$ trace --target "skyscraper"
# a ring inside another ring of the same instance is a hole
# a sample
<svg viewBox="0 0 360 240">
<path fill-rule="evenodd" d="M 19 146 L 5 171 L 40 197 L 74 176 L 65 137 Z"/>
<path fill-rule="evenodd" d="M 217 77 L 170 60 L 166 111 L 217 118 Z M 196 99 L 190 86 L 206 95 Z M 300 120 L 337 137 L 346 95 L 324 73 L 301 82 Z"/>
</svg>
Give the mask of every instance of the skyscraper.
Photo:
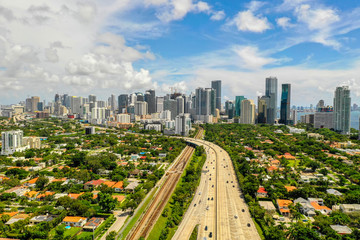
<svg viewBox="0 0 360 240">
<path fill-rule="evenodd" d="M 266 87 L 265 96 L 269 97 L 269 103 L 267 111 L 267 123 L 272 124 L 274 124 L 276 119 L 277 113 L 277 96 L 278 92 L 277 89 L 278 83 L 278 79 L 275 77 L 268 77 L 270 78 L 266 78 Z"/>
<path fill-rule="evenodd" d="M 176 98 L 177 104 L 177 115 L 183 114 L 185 111 L 185 101 L 183 97 L 184 96 L 179 96 Z"/>
<path fill-rule="evenodd" d="M 156 97 L 156 112 L 160 112 L 164 111 L 164 97 Z"/>
<path fill-rule="evenodd" d="M 38 104 L 40 101 L 40 97 L 36 96 L 32 96 L 34 97 L 31 97 L 31 112 L 39 111 L 38 110 Z"/>
<path fill-rule="evenodd" d="M 2 132 L 2 149 L 1 154 L 3 155 L 7 155 L 12 154 L 17 151 L 19 150 L 22 151 L 24 146 L 23 139 L 23 131 L 21 130 L 13 130 L 15 131 L 10 131 Z"/>
<path fill-rule="evenodd" d="M 263 96 L 258 98 L 258 123 L 267 123 L 267 107 L 269 103 L 269 98 L 267 96 Z"/>
<path fill-rule="evenodd" d="M 126 111 L 127 106 L 129 105 L 128 100 L 128 95 L 126 94 L 120 94 L 118 97 L 118 111 L 120 114 Z"/>
<path fill-rule="evenodd" d="M 215 108 L 219 109 L 221 112 L 221 80 L 215 80 L 211 82 L 211 88 L 215 90 L 216 99 L 216 103 Z"/>
<path fill-rule="evenodd" d="M 108 99 L 110 100 L 109 103 L 111 111 L 115 111 L 117 107 L 117 105 L 116 98 L 114 94 L 111 94 L 110 98 Z"/>
<path fill-rule="evenodd" d="M 290 105 L 291 89 L 291 85 L 289 84 L 282 84 L 281 104 L 280 115 L 280 120 L 279 122 L 283 124 L 289 124 L 290 122 Z"/>
<path fill-rule="evenodd" d="M 341 87 L 337 87 L 335 91 L 334 98 L 334 130 L 342 134 L 350 134 L 350 117 L 351 105 L 350 90 L 348 86 L 343 86 Z"/>
<path fill-rule="evenodd" d="M 94 102 L 94 104 L 97 100 L 96 96 L 91 94 L 92 95 L 89 95 L 88 99 L 89 97 L 89 102 Z"/>
<path fill-rule="evenodd" d="M 225 112 L 227 116 L 228 114 L 228 119 L 233 119 L 235 110 L 234 103 L 232 100 L 227 100 L 225 103 Z"/>
<path fill-rule="evenodd" d="M 147 90 L 145 94 L 145 100 L 148 104 L 148 113 L 151 114 L 156 112 L 156 101 L 155 90 L 151 89 L 149 90 Z"/>
<path fill-rule="evenodd" d="M 250 100 L 246 99 L 241 102 L 241 108 L 242 110 L 240 118 L 240 123 L 245 124 L 254 124 L 255 122 L 255 105 L 253 101 L 254 100 Z"/>
<path fill-rule="evenodd" d="M 240 117 L 241 115 L 241 101 L 245 100 L 246 98 L 243 96 L 236 96 L 235 101 L 235 116 Z"/>
</svg>

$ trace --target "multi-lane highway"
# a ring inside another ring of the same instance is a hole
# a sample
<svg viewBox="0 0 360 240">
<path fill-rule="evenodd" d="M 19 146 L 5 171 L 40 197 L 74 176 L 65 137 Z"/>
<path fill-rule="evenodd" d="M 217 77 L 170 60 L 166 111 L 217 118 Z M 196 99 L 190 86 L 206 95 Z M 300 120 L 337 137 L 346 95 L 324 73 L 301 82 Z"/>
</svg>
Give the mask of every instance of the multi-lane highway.
<svg viewBox="0 0 360 240">
<path fill-rule="evenodd" d="M 242 196 L 231 160 L 227 152 L 218 146 L 203 140 L 187 138 L 186 140 L 195 144 L 204 146 L 207 154 L 207 159 L 204 165 L 200 183 L 193 200 L 184 217 L 177 231 L 172 239 L 175 240 L 188 240 L 195 226 L 199 225 L 198 239 L 215 239 L 228 240 L 237 239 L 256 240 L 260 238 L 250 214 L 246 203 Z"/>
</svg>

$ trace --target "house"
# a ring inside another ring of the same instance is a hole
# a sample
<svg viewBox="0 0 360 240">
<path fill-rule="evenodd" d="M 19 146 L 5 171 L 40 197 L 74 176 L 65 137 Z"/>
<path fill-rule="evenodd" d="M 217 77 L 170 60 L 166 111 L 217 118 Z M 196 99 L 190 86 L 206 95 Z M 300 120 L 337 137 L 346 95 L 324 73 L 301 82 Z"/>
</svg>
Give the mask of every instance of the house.
<svg viewBox="0 0 360 240">
<path fill-rule="evenodd" d="M 104 218 L 98 218 L 94 217 L 92 218 L 84 225 L 83 230 L 86 231 L 93 231 L 98 228 L 101 224 L 102 223 L 104 222 Z"/>
<path fill-rule="evenodd" d="M 316 215 L 315 210 L 315 208 L 311 205 L 309 201 L 303 198 L 300 197 L 296 199 L 295 198 L 294 203 L 297 204 L 299 203 L 301 207 L 300 208 L 300 212 L 305 215 L 309 217 L 314 217 Z"/>
<path fill-rule="evenodd" d="M 277 203 L 279 212 L 284 216 L 290 217 L 288 216 L 290 216 L 290 212 L 289 205 L 293 203 L 291 200 L 276 199 L 278 200 L 276 200 Z"/>
<path fill-rule="evenodd" d="M 35 187 L 35 185 L 38 179 L 38 177 L 37 177 L 35 178 L 34 178 L 24 183 L 24 186 L 31 187 Z"/>
<path fill-rule="evenodd" d="M 125 191 L 130 192 L 134 192 L 134 189 L 140 184 L 136 181 L 132 182 L 130 182 L 128 186 L 125 187 Z"/>
<path fill-rule="evenodd" d="M 271 202 L 273 201 L 259 201 L 259 205 L 263 208 L 270 214 L 272 214 L 276 212 L 276 209 L 273 203 Z"/>
<path fill-rule="evenodd" d="M 256 196 L 259 198 L 266 198 L 267 196 L 267 190 L 266 192 L 264 187 L 259 187 L 259 189 L 257 191 Z"/>
<path fill-rule="evenodd" d="M 318 211 L 322 213 L 322 214 L 327 215 L 331 214 L 332 210 L 329 208 L 323 205 L 319 205 L 316 201 L 313 201 L 309 203 L 314 207 L 314 208 L 317 212 Z"/>
<path fill-rule="evenodd" d="M 342 196 L 343 194 L 337 190 L 333 189 L 328 189 L 326 190 L 327 194 L 329 194 L 337 196 Z"/>
<path fill-rule="evenodd" d="M 125 199 L 126 197 L 122 195 L 113 195 L 114 196 L 112 196 L 114 200 L 115 198 L 118 202 L 122 203 Z"/>
<path fill-rule="evenodd" d="M 111 187 L 113 188 L 115 192 L 122 192 L 123 190 L 123 181 L 120 181 L 118 182 Z"/>
<path fill-rule="evenodd" d="M 340 204 L 339 206 L 339 210 L 345 213 L 347 213 L 360 212 L 360 204 Z"/>
<path fill-rule="evenodd" d="M 330 225 L 331 228 L 339 234 L 342 235 L 351 234 L 352 232 L 352 231 L 349 227 L 340 225 Z"/>
<path fill-rule="evenodd" d="M 55 195 L 55 192 L 46 191 L 45 193 L 40 194 L 35 198 L 39 201 L 41 201 L 45 198 L 49 196 L 51 196 Z"/>
<path fill-rule="evenodd" d="M 74 193 L 69 193 L 68 196 L 72 199 L 78 199 L 83 193 L 78 194 Z"/>
<path fill-rule="evenodd" d="M 33 201 L 33 199 L 34 201 L 39 193 L 38 191 L 30 191 L 25 194 L 25 195 L 28 199 Z"/>
<path fill-rule="evenodd" d="M 13 217 L 9 219 L 10 220 L 5 223 L 6 225 L 10 225 L 21 220 L 24 220 L 30 216 L 27 214 L 18 214 Z"/>
<path fill-rule="evenodd" d="M 86 190 L 99 187 L 99 186 L 105 182 L 104 180 L 100 179 L 98 180 L 93 180 L 88 182 L 84 184 L 84 189 Z"/>
<path fill-rule="evenodd" d="M 49 222 L 56 218 L 56 216 L 54 215 L 40 215 L 36 216 L 30 219 L 29 223 L 32 225 L 34 225 L 38 224 L 42 222 Z"/>
<path fill-rule="evenodd" d="M 19 197 L 25 196 L 26 193 L 30 191 L 31 190 L 27 188 L 22 186 L 17 186 L 19 187 L 14 187 L 3 192 L 8 193 L 14 193 Z"/>
<path fill-rule="evenodd" d="M 283 186 L 286 188 L 287 192 L 289 192 L 293 191 L 297 189 L 297 187 L 293 186 Z"/>
<path fill-rule="evenodd" d="M 106 182 L 102 183 L 108 187 L 112 188 L 116 183 L 117 182 L 111 181 L 104 181 Z"/>
<path fill-rule="evenodd" d="M 129 172 L 129 177 L 138 177 L 140 173 L 140 170 L 138 169 L 134 169 L 133 171 Z"/>
<path fill-rule="evenodd" d="M 73 216 L 68 216 L 64 218 L 62 222 L 63 223 L 67 226 L 79 227 L 83 227 L 86 223 L 86 221 L 87 219 L 83 217 Z"/>
</svg>

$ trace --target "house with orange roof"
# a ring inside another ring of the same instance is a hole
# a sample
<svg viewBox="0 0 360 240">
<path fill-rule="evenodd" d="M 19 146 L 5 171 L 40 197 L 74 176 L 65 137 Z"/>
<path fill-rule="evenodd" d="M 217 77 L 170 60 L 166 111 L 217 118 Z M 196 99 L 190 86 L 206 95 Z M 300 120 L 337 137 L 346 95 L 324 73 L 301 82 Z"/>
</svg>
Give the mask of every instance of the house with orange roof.
<svg viewBox="0 0 360 240">
<path fill-rule="evenodd" d="M 105 182 L 104 180 L 100 179 L 96 180 L 94 180 L 88 181 L 88 182 L 84 184 L 84 189 L 88 190 L 89 189 L 93 189 L 98 187 Z"/>
<path fill-rule="evenodd" d="M 117 183 L 113 181 L 105 181 L 103 184 L 109 187 L 111 187 Z"/>
<path fill-rule="evenodd" d="M 35 178 L 34 178 L 24 183 L 24 186 L 30 186 L 28 187 L 35 186 L 36 181 L 37 183 L 38 177 L 37 177 Z"/>
<path fill-rule="evenodd" d="M 296 160 L 296 157 L 290 154 L 291 153 L 286 153 L 283 155 L 279 155 L 275 156 L 279 159 L 282 159 L 283 158 L 287 160 Z"/>
<path fill-rule="evenodd" d="M 35 200 L 37 196 L 39 193 L 38 191 L 30 191 L 26 193 L 25 196 L 30 200 Z"/>
<path fill-rule="evenodd" d="M 123 190 L 123 181 L 120 181 L 118 182 L 111 187 L 113 188 L 115 192 L 122 192 Z"/>
<path fill-rule="evenodd" d="M 78 197 L 79 197 L 83 194 L 85 193 L 78 193 L 80 194 L 73 193 L 69 193 L 68 196 L 72 199 L 78 199 Z"/>
<path fill-rule="evenodd" d="M 293 203 L 291 200 L 288 200 L 278 199 L 276 200 L 279 212 L 284 216 L 290 217 L 288 216 L 290 216 L 290 212 L 289 205 Z"/>
<path fill-rule="evenodd" d="M 14 216 L 20 212 L 15 211 L 17 212 L 4 212 L 0 214 L 0 218 L 2 215 L 6 215 L 10 216 L 10 218 Z"/>
<path fill-rule="evenodd" d="M 286 188 L 287 192 L 289 192 L 293 191 L 297 189 L 297 187 L 293 186 L 283 186 Z"/>
<path fill-rule="evenodd" d="M 68 216 L 64 218 L 62 222 L 63 223 L 67 226 L 79 227 L 83 227 L 86 224 L 87 218 L 76 216 Z"/>
<path fill-rule="evenodd" d="M 280 166 L 280 161 L 278 160 L 271 160 L 270 163 L 272 166 Z"/>
<path fill-rule="evenodd" d="M 113 195 L 114 196 L 112 196 L 114 200 L 115 198 L 118 202 L 122 203 L 125 199 L 126 197 L 122 195 Z"/>
<path fill-rule="evenodd" d="M 63 178 L 57 179 L 53 179 L 52 182 L 64 182 L 68 179 L 65 177 Z"/>
<path fill-rule="evenodd" d="M 274 171 L 277 171 L 278 169 L 278 167 L 274 166 L 269 166 L 267 169 L 268 172 L 271 173 Z"/>
<path fill-rule="evenodd" d="M 40 194 L 35 198 L 40 201 L 44 199 L 46 197 L 51 196 L 55 194 L 55 192 L 46 191 L 45 193 Z"/>
<path fill-rule="evenodd" d="M 267 193 L 268 193 L 265 189 L 264 187 L 259 187 L 259 189 L 257 191 L 256 196 L 259 198 L 265 198 L 267 197 Z"/>
</svg>

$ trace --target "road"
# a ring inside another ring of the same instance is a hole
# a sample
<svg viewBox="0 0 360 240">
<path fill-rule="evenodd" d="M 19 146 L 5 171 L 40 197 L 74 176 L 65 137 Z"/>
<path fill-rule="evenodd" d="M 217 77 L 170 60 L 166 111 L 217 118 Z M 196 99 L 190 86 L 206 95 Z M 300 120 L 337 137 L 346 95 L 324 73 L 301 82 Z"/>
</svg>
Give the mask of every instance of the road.
<svg viewBox="0 0 360 240">
<path fill-rule="evenodd" d="M 126 212 L 120 211 L 114 211 L 113 213 L 116 219 L 116 220 L 103 236 L 99 239 L 102 240 L 106 240 L 106 236 L 111 232 L 113 231 L 117 232 L 123 225 L 125 221 L 130 214 L 130 211 L 124 211 Z"/>
<path fill-rule="evenodd" d="M 260 238 L 250 214 L 246 203 L 242 196 L 231 160 L 227 152 L 218 146 L 206 141 L 187 138 L 186 140 L 193 143 L 204 146 L 207 154 L 207 159 L 204 165 L 200 183 L 193 200 L 184 217 L 177 231 L 172 239 L 175 240 L 188 240 L 195 226 L 199 223 L 198 239 L 215 239 L 228 240 L 232 239 L 240 240 L 244 239 L 249 240 L 256 240 Z"/>
</svg>

